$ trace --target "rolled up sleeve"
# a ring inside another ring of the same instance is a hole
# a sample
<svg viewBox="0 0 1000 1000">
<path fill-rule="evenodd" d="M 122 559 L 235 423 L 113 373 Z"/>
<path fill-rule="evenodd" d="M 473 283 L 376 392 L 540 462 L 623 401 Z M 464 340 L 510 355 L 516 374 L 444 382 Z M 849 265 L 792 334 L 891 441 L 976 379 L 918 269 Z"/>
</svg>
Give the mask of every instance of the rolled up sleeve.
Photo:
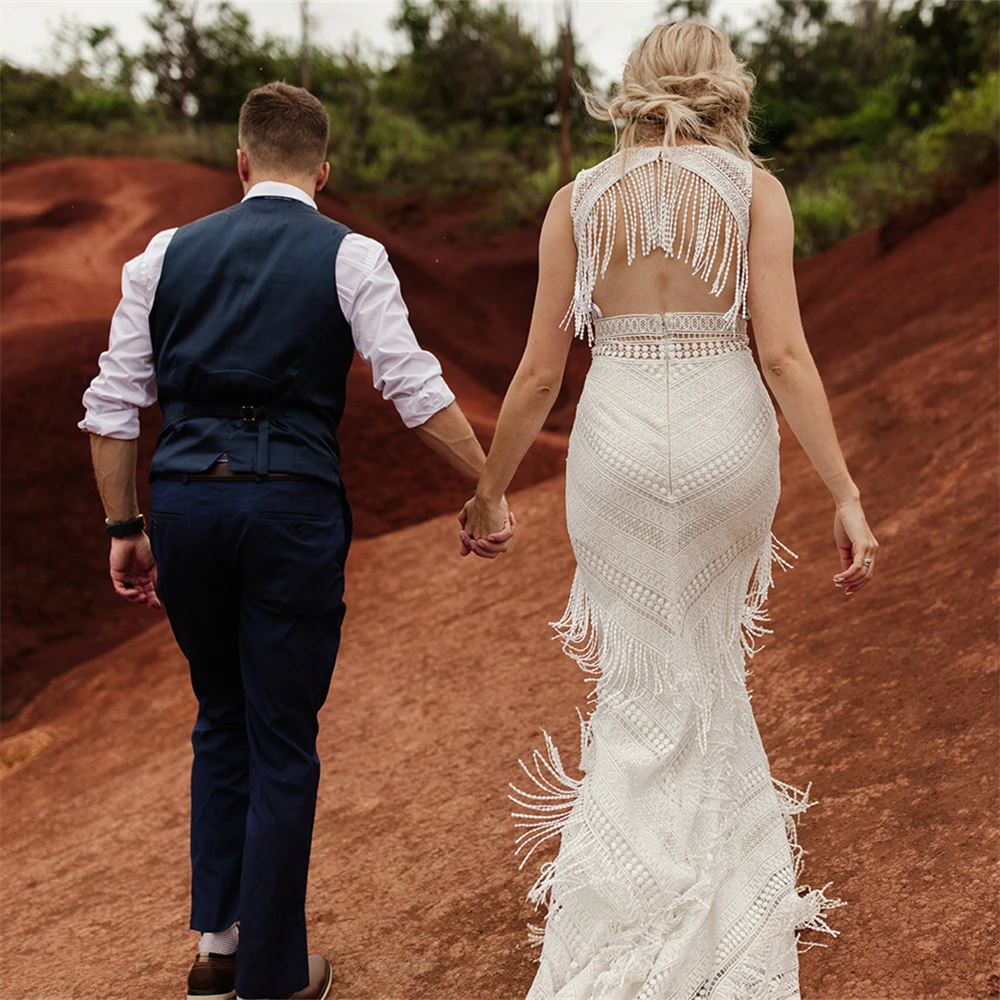
<svg viewBox="0 0 1000 1000">
<path fill-rule="evenodd" d="M 404 424 L 409 428 L 421 425 L 436 413 L 456 400 L 444 378 L 440 363 L 434 355 L 420 347 L 408 320 L 408 310 L 402 297 L 398 279 L 389 261 L 385 248 L 374 240 L 352 233 L 344 239 L 337 261 L 337 286 L 342 309 L 350 325 L 358 354 L 371 367 L 374 387 L 395 406 Z"/>
<path fill-rule="evenodd" d="M 131 440 L 139 437 L 139 409 L 156 403 L 157 395 L 149 322 L 149 314 L 165 251 L 174 230 L 168 230 L 156 235 L 143 253 L 125 264 L 122 273 L 122 297 L 111 321 L 108 347 L 99 357 L 99 371 L 83 395 L 84 417 L 77 425 L 81 430 L 111 438 Z"/>
</svg>

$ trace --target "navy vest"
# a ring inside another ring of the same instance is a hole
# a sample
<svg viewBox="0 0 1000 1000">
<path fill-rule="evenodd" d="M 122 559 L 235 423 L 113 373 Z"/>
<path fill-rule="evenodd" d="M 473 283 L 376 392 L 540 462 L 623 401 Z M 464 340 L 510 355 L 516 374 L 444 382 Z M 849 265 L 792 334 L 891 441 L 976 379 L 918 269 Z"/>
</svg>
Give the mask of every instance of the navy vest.
<svg viewBox="0 0 1000 1000">
<path fill-rule="evenodd" d="M 178 229 L 168 246 L 150 314 L 150 326 L 158 399 L 164 416 L 149 475 L 203 472 L 225 451 L 233 472 L 292 473 L 340 484 L 337 430 L 344 408 L 347 376 L 355 351 L 351 330 L 338 301 L 335 263 L 342 239 L 350 230 L 294 198 L 255 197 Z"/>
</svg>

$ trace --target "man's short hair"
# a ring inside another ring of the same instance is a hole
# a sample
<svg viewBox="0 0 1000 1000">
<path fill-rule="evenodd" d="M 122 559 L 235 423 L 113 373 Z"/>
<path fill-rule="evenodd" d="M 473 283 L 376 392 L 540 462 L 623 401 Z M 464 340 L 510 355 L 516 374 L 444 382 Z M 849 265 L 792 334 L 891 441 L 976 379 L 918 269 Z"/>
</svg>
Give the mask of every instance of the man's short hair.
<svg viewBox="0 0 1000 1000">
<path fill-rule="evenodd" d="M 305 89 L 280 82 L 273 82 L 250 91 L 241 108 L 239 118 L 239 144 L 257 170 L 283 170 L 293 173 L 305 173 L 320 167 L 326 157 L 329 137 L 329 117 L 322 103 Z"/>
</svg>

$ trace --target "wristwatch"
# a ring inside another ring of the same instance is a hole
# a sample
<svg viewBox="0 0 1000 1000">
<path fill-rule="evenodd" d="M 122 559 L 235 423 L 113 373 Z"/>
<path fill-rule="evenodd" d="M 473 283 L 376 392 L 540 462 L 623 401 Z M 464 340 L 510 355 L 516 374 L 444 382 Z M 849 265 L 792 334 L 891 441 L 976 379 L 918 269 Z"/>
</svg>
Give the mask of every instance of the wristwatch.
<svg viewBox="0 0 1000 1000">
<path fill-rule="evenodd" d="M 139 534 L 144 530 L 145 524 L 144 516 L 141 513 L 135 517 L 127 520 L 113 522 L 109 520 L 105 520 L 105 531 L 107 536 L 115 538 L 121 538 L 128 537 Z"/>
</svg>

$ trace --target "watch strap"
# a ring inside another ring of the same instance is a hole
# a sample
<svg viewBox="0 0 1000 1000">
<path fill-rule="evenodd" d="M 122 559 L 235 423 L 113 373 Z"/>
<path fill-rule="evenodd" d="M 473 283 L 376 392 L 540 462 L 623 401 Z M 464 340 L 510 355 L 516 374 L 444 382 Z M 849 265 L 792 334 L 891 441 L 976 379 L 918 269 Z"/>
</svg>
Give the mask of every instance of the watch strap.
<svg viewBox="0 0 1000 1000">
<path fill-rule="evenodd" d="M 135 517 L 124 521 L 111 522 L 106 520 L 105 525 L 105 532 L 107 536 L 114 538 L 120 538 L 129 537 L 141 533 L 145 527 L 145 521 L 144 517 L 141 513 Z"/>
</svg>

